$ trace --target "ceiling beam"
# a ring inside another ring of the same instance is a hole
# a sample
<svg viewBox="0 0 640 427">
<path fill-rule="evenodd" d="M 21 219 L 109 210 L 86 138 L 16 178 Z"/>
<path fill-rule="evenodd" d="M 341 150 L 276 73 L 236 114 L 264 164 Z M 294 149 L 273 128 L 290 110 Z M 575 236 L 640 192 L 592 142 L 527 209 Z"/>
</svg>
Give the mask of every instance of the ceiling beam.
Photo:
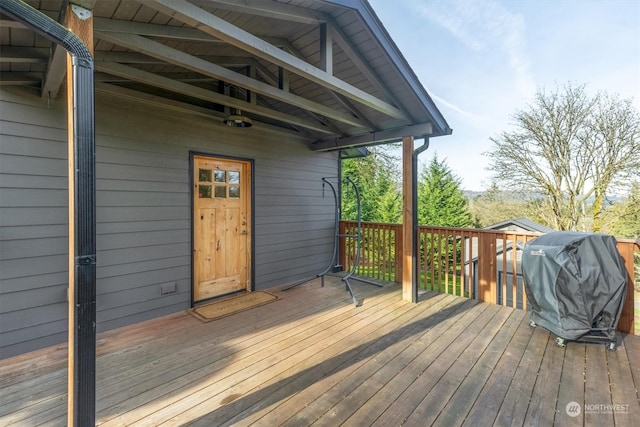
<svg viewBox="0 0 640 427">
<path fill-rule="evenodd" d="M 305 24 L 316 25 L 326 20 L 326 15 L 321 12 L 299 7 L 276 2 L 266 2 L 263 0 L 245 0 L 241 1 L 235 0 L 208 0 L 207 5 L 216 8 L 253 15 L 283 20 L 289 22 L 295 22 Z"/>
<path fill-rule="evenodd" d="M 56 98 L 60 88 L 65 78 L 67 70 L 67 51 L 58 44 L 52 44 L 50 56 L 49 56 L 43 77 L 40 94 L 42 99 L 52 100 Z M 58 22 L 66 26 L 67 22 L 66 12 L 69 7 L 67 2 L 62 2 L 58 17 Z M 93 52 L 93 45 L 91 49 Z"/>
<path fill-rule="evenodd" d="M 263 65 L 258 61 L 254 59 L 254 63 L 253 66 L 258 74 L 267 82 L 285 91 L 289 91 L 288 72 L 286 69 L 279 68 L 277 76 L 273 75 L 268 68 Z M 304 110 L 308 115 L 322 123 L 335 134 L 338 135 L 344 134 L 344 132 L 336 127 L 331 121 L 321 116 L 307 110 Z M 336 93 L 330 92 L 334 95 Z M 366 121 L 362 120 L 365 124 Z"/>
<path fill-rule="evenodd" d="M 31 86 L 40 86 L 41 82 L 40 73 L 18 72 L 0 72 L 0 86 L 22 86 L 26 85 Z"/>
<path fill-rule="evenodd" d="M 108 51 L 97 51 L 95 59 L 96 62 L 115 62 L 133 64 L 166 64 L 166 61 L 136 52 Z M 201 55 L 197 57 L 206 61 L 227 67 L 246 67 L 255 63 L 254 58 L 247 56 L 223 56 Z M 4 47 L 3 54 L 4 56 Z"/>
<path fill-rule="evenodd" d="M 423 123 L 421 124 L 408 126 L 371 133 L 352 137 L 338 138 L 334 140 L 328 140 L 317 142 L 311 145 L 311 149 L 315 151 L 331 151 L 348 147 L 367 146 L 376 145 L 400 141 L 404 136 L 412 136 L 417 139 L 428 136 L 432 133 L 432 123 Z"/>
<path fill-rule="evenodd" d="M 129 99 L 138 102 L 142 101 L 147 105 L 152 105 L 171 110 L 199 116 L 209 120 L 218 120 L 221 124 L 225 114 L 205 108 L 175 100 L 168 99 L 163 97 L 117 86 L 105 83 L 96 83 L 95 87 L 96 93 L 102 93 Z M 300 132 L 265 123 L 258 122 L 254 122 L 254 127 L 264 128 L 279 132 L 283 132 L 299 136 Z"/>
<path fill-rule="evenodd" d="M 367 131 L 371 132 L 376 130 L 376 128 L 373 124 L 359 108 L 345 96 L 335 92 L 325 87 L 321 88 L 345 108 L 344 109 L 348 111 L 360 120 L 361 120 Z M 306 61 L 306 59 L 302 53 L 294 46 L 290 42 L 285 46 L 290 53 L 298 58 Z M 286 73 L 288 71 L 279 66 L 280 73 Z M 325 36 L 322 35 L 323 30 L 321 25 L 321 38 Z M 325 27 L 324 33 L 330 33 Z M 332 38 L 327 34 L 326 34 L 329 39 Z M 322 58 L 321 60 L 321 68 L 322 66 Z M 329 44 L 326 41 L 325 44 Z M 323 49 L 321 46 L 321 52 Z"/>
<path fill-rule="evenodd" d="M 134 34 L 151 37 L 158 37 L 186 41 L 227 44 L 227 42 L 207 34 L 197 29 L 184 26 L 182 27 L 156 24 L 135 22 L 129 21 L 95 17 L 94 20 L 94 30 L 99 31 L 130 34 Z M 278 37 L 264 36 L 265 41 L 279 47 L 285 47 L 290 44 L 288 40 Z"/>
<path fill-rule="evenodd" d="M 0 19 L 0 28 L 13 28 L 26 29 L 28 28 L 24 23 L 13 20 L 7 19 Z M 59 15 L 59 12 L 53 11 L 40 10 L 39 12 L 43 14 L 48 16 L 53 19 L 58 19 Z"/>
<path fill-rule="evenodd" d="M 48 59 L 49 49 L 47 48 L 24 47 L 2 46 L 0 58 L 0 63 L 46 63 Z"/>
<path fill-rule="evenodd" d="M 311 111 L 332 119 L 355 127 L 362 128 L 363 124 L 353 116 L 347 115 L 334 109 L 312 101 L 261 82 L 250 77 L 209 62 L 141 36 L 130 34 L 102 32 L 97 32 L 96 36 L 101 39 L 165 61 L 202 74 L 208 75 L 257 93 L 300 108 Z"/>
<path fill-rule="evenodd" d="M 379 99 L 296 57 L 220 18 L 184 0 L 142 0 L 142 3 L 204 32 L 231 44 L 258 57 L 269 61 L 307 79 L 344 95 L 360 103 L 391 117 L 408 121 L 406 115 L 396 107 Z"/>
<path fill-rule="evenodd" d="M 169 91 L 227 106 L 258 115 L 326 134 L 333 134 L 333 132 L 320 123 L 315 123 L 287 114 L 266 108 L 235 98 L 227 96 L 191 85 L 180 82 L 128 66 L 116 63 L 104 63 L 96 63 L 95 67 L 97 71 L 105 72 L 113 75 Z"/>
<path fill-rule="evenodd" d="M 55 44 L 52 49 L 52 54 L 48 62 L 43 80 L 41 94 L 41 99 L 55 99 L 66 75 L 67 69 L 67 52 L 62 46 Z"/>
<path fill-rule="evenodd" d="M 96 17 L 94 20 L 94 30 L 103 32 L 130 33 L 147 36 L 159 37 L 198 42 L 227 43 L 193 28 L 154 24 Z"/>
</svg>

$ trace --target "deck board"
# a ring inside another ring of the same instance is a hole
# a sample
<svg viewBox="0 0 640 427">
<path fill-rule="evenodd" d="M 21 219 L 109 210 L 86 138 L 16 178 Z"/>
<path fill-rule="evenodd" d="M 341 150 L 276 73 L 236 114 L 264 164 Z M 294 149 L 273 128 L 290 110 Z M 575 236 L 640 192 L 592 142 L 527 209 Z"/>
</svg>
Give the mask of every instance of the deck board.
<svg viewBox="0 0 640 427">
<path fill-rule="evenodd" d="M 434 420 L 434 425 L 445 426 L 457 426 L 462 425 L 470 408 L 470 403 L 476 400 L 510 341 L 525 317 L 524 312 L 514 310 L 492 338 L 481 357 L 476 360 L 472 357 L 468 358 L 474 363 L 472 368 L 465 373 L 465 378 Z"/>
<path fill-rule="evenodd" d="M 572 416 L 565 417 L 563 424 L 567 426 L 584 426 L 584 411 L 578 409 L 574 402 L 584 405 L 584 401 L 577 401 L 583 394 L 585 384 L 586 354 L 586 344 L 578 343 L 572 343 L 566 347 L 565 353 L 565 357 L 574 362 L 568 363 L 563 367 L 561 376 L 557 402 L 557 408 L 561 411 L 567 412 L 569 404 L 572 408 L 568 410 Z"/>
<path fill-rule="evenodd" d="M 493 424 L 511 384 L 514 374 L 531 338 L 531 329 L 528 324 L 528 319 L 524 312 L 519 312 L 522 319 L 510 342 L 506 344 L 500 357 L 496 365 L 492 369 L 478 396 L 472 404 L 470 400 L 467 404 L 471 407 L 462 425 L 473 426 L 481 425 L 486 426 Z"/>
<path fill-rule="evenodd" d="M 569 343 L 566 348 L 555 347 L 554 337 L 542 328 L 530 328 L 526 312 L 432 292 L 424 293 L 419 304 L 403 302 L 399 285 L 387 284 L 383 288 L 352 282 L 356 294 L 365 301 L 361 307 L 355 307 L 341 282 L 329 278 L 322 288 L 318 279 L 287 291 L 271 290 L 281 298 L 275 302 L 205 324 L 184 312 L 99 334 L 97 350 L 97 423 L 102 426 L 149 425 L 317 426 L 462 425 L 629 425 L 640 417 L 639 387 L 640 337 L 626 336 L 617 352 L 606 351 L 604 345 Z M 61 426 L 66 424 L 66 348 L 59 346 L 0 361 L 0 425 L 31 426 L 38 425 Z M 566 404 L 576 401 L 583 411 L 575 418 L 566 414 Z"/>
<path fill-rule="evenodd" d="M 315 369 L 296 376 L 296 380 L 274 392 L 267 398 L 231 418 L 226 422 L 236 425 L 247 425 L 259 419 L 261 423 L 266 423 L 272 425 L 279 425 L 288 419 L 299 407 L 308 405 L 314 399 L 324 394 L 334 385 L 364 365 L 371 364 L 377 369 L 382 365 L 383 352 L 389 353 L 388 349 L 396 345 L 401 345 L 405 342 L 400 335 L 393 337 L 388 334 L 410 321 L 414 323 L 431 315 L 437 310 L 451 303 L 451 300 L 442 295 L 436 295 L 428 302 L 432 303 L 429 310 L 416 310 L 417 307 L 410 305 L 403 306 L 402 314 L 394 313 L 394 317 L 390 321 L 386 321 L 383 326 L 375 331 L 376 334 L 383 334 L 384 338 L 371 342 L 371 334 L 359 337 L 355 351 L 351 350 L 337 354 L 324 362 Z M 370 363 L 370 358 L 366 355 L 375 354 L 376 358 L 374 363 Z M 405 336 L 414 332 L 415 327 L 407 328 Z M 291 389 L 300 391 L 291 396 Z M 269 406 L 265 407 L 266 402 Z M 281 403 L 277 402 L 282 399 Z"/>
<path fill-rule="evenodd" d="M 609 370 L 600 368 L 607 365 L 607 351 L 603 345 L 588 345 L 586 348 L 585 391 L 583 412 L 586 425 L 614 425 L 613 412 L 587 410 L 589 405 L 610 405 L 613 403 L 610 389 L 609 376 Z"/>
<path fill-rule="evenodd" d="M 547 340 L 545 350 L 541 360 L 540 367 L 535 383 L 525 421 L 525 425 L 553 425 L 555 420 L 558 392 L 560 384 L 557 380 L 561 375 L 564 361 L 565 347 L 557 347 L 554 340 Z"/>
</svg>

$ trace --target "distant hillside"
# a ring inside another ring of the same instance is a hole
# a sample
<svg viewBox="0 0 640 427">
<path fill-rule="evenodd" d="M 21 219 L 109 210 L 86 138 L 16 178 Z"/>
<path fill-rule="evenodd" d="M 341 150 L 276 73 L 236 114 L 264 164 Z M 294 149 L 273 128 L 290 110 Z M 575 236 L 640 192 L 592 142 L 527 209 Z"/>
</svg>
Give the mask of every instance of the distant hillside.
<svg viewBox="0 0 640 427">
<path fill-rule="evenodd" d="M 522 197 L 516 193 L 502 192 L 501 196 L 503 197 L 503 200 L 508 201 L 512 200 L 515 201 L 522 201 Z M 486 194 L 486 191 L 463 190 L 463 194 L 469 199 L 472 200 L 476 197 Z M 609 195 L 606 200 L 610 203 L 617 203 L 625 200 L 625 196 L 615 195 Z M 589 197 L 588 201 L 591 202 L 593 201 L 593 197 Z M 537 197 L 544 197 L 540 193 Z"/>
</svg>

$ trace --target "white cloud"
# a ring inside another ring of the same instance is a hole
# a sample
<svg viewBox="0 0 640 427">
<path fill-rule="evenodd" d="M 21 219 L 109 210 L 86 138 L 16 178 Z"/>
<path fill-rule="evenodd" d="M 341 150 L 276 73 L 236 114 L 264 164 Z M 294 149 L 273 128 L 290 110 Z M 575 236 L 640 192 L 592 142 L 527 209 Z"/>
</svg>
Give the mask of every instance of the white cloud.
<svg viewBox="0 0 640 427">
<path fill-rule="evenodd" d="M 426 2 L 422 0 L 413 0 L 413 7 L 423 16 L 446 30 L 473 52 L 488 54 L 499 53 L 505 56 L 507 64 L 514 74 L 516 89 L 523 97 L 528 98 L 535 93 L 535 84 L 530 71 L 530 62 L 527 54 L 526 39 L 526 24 L 522 15 L 510 12 L 499 2 L 492 0 L 473 1 L 463 0 L 439 0 Z M 495 65 L 500 68 L 500 63 Z"/>
<path fill-rule="evenodd" d="M 462 116 L 463 118 L 467 119 L 472 123 L 478 125 L 485 123 L 488 121 L 487 117 L 479 114 L 475 114 L 471 112 L 467 111 L 460 107 L 436 95 L 432 92 L 428 91 L 435 102 L 439 105 L 446 107 Z"/>
</svg>

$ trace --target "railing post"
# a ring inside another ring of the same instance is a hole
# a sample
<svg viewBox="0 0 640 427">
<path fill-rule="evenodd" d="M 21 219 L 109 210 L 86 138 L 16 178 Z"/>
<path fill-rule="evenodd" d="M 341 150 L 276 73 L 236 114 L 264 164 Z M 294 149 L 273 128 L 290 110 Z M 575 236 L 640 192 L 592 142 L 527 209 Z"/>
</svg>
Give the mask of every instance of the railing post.
<svg viewBox="0 0 640 427">
<path fill-rule="evenodd" d="M 621 315 L 618 324 L 618 330 L 632 334 L 635 334 L 634 301 L 635 292 L 634 289 L 635 278 L 634 263 L 634 252 L 637 245 L 640 250 L 640 245 L 633 242 L 621 242 L 619 241 L 617 245 L 620 254 L 624 260 L 628 276 L 627 277 L 627 291 Z"/>
<path fill-rule="evenodd" d="M 403 261 L 404 257 L 403 250 L 403 238 L 402 227 L 395 227 L 395 243 L 394 247 L 395 255 L 395 281 L 401 284 L 403 276 Z"/>
<path fill-rule="evenodd" d="M 347 257 L 346 250 L 345 239 L 341 238 L 340 237 L 338 247 L 339 245 L 338 262 L 342 266 L 343 270 L 348 270 L 347 265 L 346 267 Z M 345 221 L 339 220 L 339 235 L 343 235 L 347 234 L 347 226 Z"/>
<path fill-rule="evenodd" d="M 496 252 L 495 236 L 491 234 L 480 234 L 478 238 L 478 290 L 477 299 L 481 301 L 495 303 L 496 294 L 495 283 L 496 270 L 495 266 Z"/>
</svg>

